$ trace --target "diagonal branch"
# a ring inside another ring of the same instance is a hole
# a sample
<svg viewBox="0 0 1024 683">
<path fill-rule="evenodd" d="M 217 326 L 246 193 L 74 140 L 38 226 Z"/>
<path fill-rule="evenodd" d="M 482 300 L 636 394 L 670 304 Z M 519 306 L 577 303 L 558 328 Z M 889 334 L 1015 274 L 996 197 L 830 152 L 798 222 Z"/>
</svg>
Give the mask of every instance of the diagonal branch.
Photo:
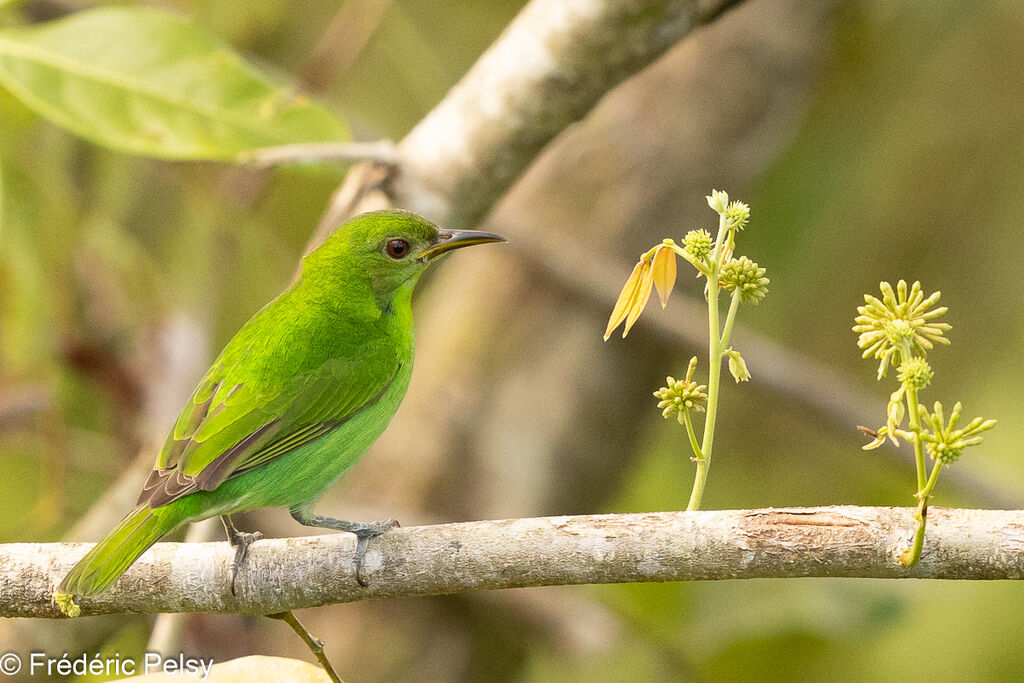
<svg viewBox="0 0 1024 683">
<path fill-rule="evenodd" d="M 366 205 L 351 203 L 352 185 L 363 183 L 359 178 L 347 179 L 324 216 L 309 246 L 314 248 L 350 214 L 379 207 L 387 201 L 422 214 L 446 227 L 472 227 L 487 213 L 550 141 L 586 115 L 607 92 L 654 61 L 680 40 L 740 1 L 734 0 L 531 0 L 501 35 L 443 100 L 397 145 L 397 169 L 383 198 L 378 197 Z"/>
<path fill-rule="evenodd" d="M 1024 579 L 1024 511 L 974 510 L 931 508 L 924 556 L 916 567 L 904 569 L 895 558 L 912 538 L 914 522 L 912 508 L 836 506 L 832 507 L 575 516 L 486 521 L 395 529 L 372 542 L 363 562 L 370 584 L 366 589 L 356 584 L 353 561 L 356 540 L 350 534 L 265 540 L 253 545 L 237 580 L 237 598 L 230 593 L 229 568 L 233 552 L 227 543 L 156 544 L 108 593 L 78 600 L 84 615 L 116 613 L 197 612 L 267 614 L 340 602 L 529 586 L 744 578 L 837 577 L 967 579 Z M 60 617 L 50 598 L 53 587 L 90 545 L 53 543 L 0 545 L 0 617 Z"/>
<path fill-rule="evenodd" d="M 425 215 L 451 227 L 468 227 L 478 222 L 527 167 L 546 144 L 572 124 L 582 119 L 608 91 L 655 60 L 684 36 L 716 18 L 737 0 L 532 0 L 458 84 L 399 144 L 398 155 L 402 173 L 395 178 L 394 189 L 399 204 L 420 208 Z"/>
</svg>

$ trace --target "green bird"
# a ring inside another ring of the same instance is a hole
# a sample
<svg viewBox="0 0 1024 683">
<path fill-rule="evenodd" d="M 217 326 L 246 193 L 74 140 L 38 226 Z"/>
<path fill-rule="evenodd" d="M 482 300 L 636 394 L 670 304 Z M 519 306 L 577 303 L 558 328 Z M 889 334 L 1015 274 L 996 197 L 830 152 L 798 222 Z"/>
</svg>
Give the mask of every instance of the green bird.
<svg viewBox="0 0 1024 683">
<path fill-rule="evenodd" d="M 357 535 L 357 570 L 368 540 L 396 525 L 394 520 L 364 524 L 313 514 L 314 503 L 350 469 L 384 431 L 406 393 L 413 367 L 414 337 L 411 298 L 415 284 L 428 265 L 450 251 L 470 245 L 505 241 L 489 232 L 443 230 L 411 212 L 392 210 L 362 214 L 345 223 L 303 260 L 301 278 L 252 317 L 229 342 L 197 386 L 174 424 L 133 510 L 71 570 L 56 590 L 58 596 L 90 595 L 105 591 L 152 543 L 184 524 L 220 515 L 236 553 L 232 567 L 232 581 L 249 545 L 261 536 L 237 531 L 228 514 L 268 507 L 286 507 L 300 524 L 351 532 Z"/>
</svg>

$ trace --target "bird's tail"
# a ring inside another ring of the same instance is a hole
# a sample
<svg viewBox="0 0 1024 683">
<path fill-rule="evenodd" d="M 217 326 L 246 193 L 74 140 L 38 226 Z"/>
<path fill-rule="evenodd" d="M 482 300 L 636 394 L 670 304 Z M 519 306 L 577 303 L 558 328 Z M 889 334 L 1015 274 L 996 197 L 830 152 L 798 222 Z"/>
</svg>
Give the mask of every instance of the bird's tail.
<svg viewBox="0 0 1024 683">
<path fill-rule="evenodd" d="M 101 593 L 120 577 L 143 552 L 176 526 L 178 521 L 168 508 L 151 509 L 144 503 L 132 511 L 105 537 L 82 558 L 63 580 L 57 589 L 57 594 L 76 595 L 88 595 Z"/>
</svg>

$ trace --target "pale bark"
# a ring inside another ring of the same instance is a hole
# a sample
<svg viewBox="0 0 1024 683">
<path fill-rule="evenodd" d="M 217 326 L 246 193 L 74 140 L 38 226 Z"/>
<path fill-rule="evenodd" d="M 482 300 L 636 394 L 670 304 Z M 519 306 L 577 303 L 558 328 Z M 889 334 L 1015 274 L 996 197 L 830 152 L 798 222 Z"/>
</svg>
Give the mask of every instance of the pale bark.
<svg viewBox="0 0 1024 683">
<path fill-rule="evenodd" d="M 908 545 L 913 529 L 913 508 L 835 506 L 831 507 L 574 516 L 473 522 L 395 529 L 371 542 L 365 558 L 366 589 L 356 584 L 353 565 L 355 540 L 350 534 L 264 540 L 253 545 L 236 583 L 237 597 L 230 594 L 229 567 L 233 552 L 227 543 L 160 543 L 145 554 L 114 587 L 102 595 L 78 599 L 83 615 L 115 613 L 198 612 L 264 614 L 341 602 L 530 586 L 664 581 L 812 577 L 991 579 L 1024 579 L 1024 511 L 930 508 L 928 535 L 921 563 L 907 570 L 895 558 Z M 0 545 L 0 617 L 60 617 L 50 598 L 53 587 L 90 545 L 53 543 Z"/>
<path fill-rule="evenodd" d="M 400 143 L 398 153 L 401 172 L 394 182 L 394 195 L 401 204 L 420 207 L 428 215 L 448 225 L 467 227 L 479 221 L 550 140 L 584 117 L 609 90 L 656 59 L 680 39 L 735 4 L 736 0 L 535 0 L 530 2 L 453 90 Z"/>
<path fill-rule="evenodd" d="M 690 32 L 716 18 L 739 0 L 532 0 L 446 97 L 397 145 L 396 172 L 383 188 L 389 201 L 422 214 L 447 227 L 469 227 L 480 221 L 550 141 L 584 117 L 607 92 L 654 61 Z M 380 197 L 362 205 L 351 202 L 352 185 L 362 181 L 348 178 L 322 221 L 310 246 L 318 244 L 347 216 L 383 205 Z"/>
</svg>

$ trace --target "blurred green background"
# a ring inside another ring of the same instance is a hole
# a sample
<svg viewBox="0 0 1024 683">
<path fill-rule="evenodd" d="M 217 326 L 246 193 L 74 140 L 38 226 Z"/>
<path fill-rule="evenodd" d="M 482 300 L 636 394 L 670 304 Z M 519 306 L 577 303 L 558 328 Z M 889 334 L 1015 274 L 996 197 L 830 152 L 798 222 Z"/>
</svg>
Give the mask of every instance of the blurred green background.
<svg viewBox="0 0 1024 683">
<path fill-rule="evenodd" d="M 881 425 L 890 385 L 874 383 L 875 363 L 861 360 L 850 327 L 862 294 L 901 277 L 943 292 L 953 344 L 929 356 L 937 376 L 925 400 L 964 401 L 966 414 L 997 418 L 1000 425 L 940 480 L 935 505 L 1021 508 L 1024 474 L 1017 352 L 1024 343 L 1024 232 L 1024 104 L 1024 6 L 1015 2 L 813 2 L 753 0 L 693 36 L 607 97 L 587 119 L 555 141 L 491 216 L 489 224 L 510 238 L 509 249 L 479 259 L 455 258 L 427 283 L 417 303 L 423 346 L 409 399 L 384 438 L 320 509 L 343 518 L 396 516 L 406 525 L 487 517 L 682 509 L 693 477 L 681 428 L 661 419 L 650 393 L 666 373 L 678 376 L 694 349 L 644 320 L 679 313 L 651 308 L 627 339 L 599 343 L 605 319 L 635 256 L 658 241 L 713 222 L 702 196 L 714 186 L 750 203 L 754 216 L 737 249 L 768 267 L 772 293 L 760 306 L 742 310 L 736 348 L 767 338 L 830 369 L 818 389 L 841 397 L 873 397 L 876 412 L 822 410 L 764 383 L 726 384 L 705 508 L 835 504 L 911 505 L 913 465 L 889 448 L 864 454 L 855 424 Z M 284 288 L 344 168 L 292 167 L 263 171 L 210 162 L 161 162 L 107 151 L 57 129 L 0 88 L 0 499 L 0 542 L 59 540 L 141 452 L 162 440 L 174 412 L 215 352 L 256 309 Z M 1014 583 L 802 579 L 536 589 L 330 607 L 303 613 L 344 678 L 363 681 L 776 680 L 1015 680 L 1024 666 L 1024 587 Z M 440 100 L 518 11 L 523 2 L 454 0 L 251 2 L 153 2 L 188 16 L 275 76 L 295 83 L 347 119 L 359 140 L 399 139 Z M 189 654 L 222 659 L 257 653 L 309 658 L 281 623 L 249 617 L 192 615 L 185 622 L 180 646 Z M 142 616 L 94 619 L 82 648 L 142 652 L 151 620 Z M 0 26 L 29 24 L 102 3 L 39 1 L 0 4 Z M 430 417 L 421 406 L 432 401 L 449 410 L 472 405 L 475 417 L 422 440 L 402 440 Z M 56 623 L 0 626 L 0 650 L 48 641 L 63 649 Z M 280 536 L 303 533 L 281 511 L 249 516 L 248 525 Z M 477 364 L 455 370 L 441 361 L 454 345 Z M 678 288 L 696 301 L 700 287 L 681 276 Z M 674 326 L 700 329 L 702 320 L 677 319 Z"/>
</svg>

